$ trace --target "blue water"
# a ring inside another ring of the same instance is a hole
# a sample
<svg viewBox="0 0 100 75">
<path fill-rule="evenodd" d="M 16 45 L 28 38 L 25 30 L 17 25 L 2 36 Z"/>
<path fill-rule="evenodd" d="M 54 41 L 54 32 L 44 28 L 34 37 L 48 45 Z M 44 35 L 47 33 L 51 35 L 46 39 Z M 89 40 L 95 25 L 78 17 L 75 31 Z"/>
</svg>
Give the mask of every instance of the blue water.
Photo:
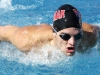
<svg viewBox="0 0 100 75">
<path fill-rule="evenodd" d="M 85 54 L 81 54 L 77 53 L 73 56 L 71 57 L 67 57 L 62 54 L 62 53 L 55 50 L 53 55 L 49 60 L 47 57 L 47 49 L 53 49 L 52 47 L 48 46 L 47 46 L 42 49 L 43 55 L 36 54 L 35 56 L 34 52 L 33 50 L 33 54 L 31 53 L 30 53 L 27 55 L 26 55 L 18 50 L 16 47 L 9 43 L 3 42 L 1 42 L 0 45 L 0 75 L 100 75 L 100 52 L 98 51 L 99 45 L 91 49 L 90 50 L 90 51 Z M 22 27 L 23 26 L 31 25 L 33 24 L 37 24 L 46 23 L 51 25 L 53 21 L 53 14 L 56 9 L 61 5 L 67 3 L 67 4 L 71 4 L 74 6 L 81 12 L 82 16 L 82 21 L 85 22 L 92 24 L 100 25 L 100 1 L 98 0 L 76 0 L 0 0 L 0 25 L 5 25 L 10 24 Z"/>
</svg>

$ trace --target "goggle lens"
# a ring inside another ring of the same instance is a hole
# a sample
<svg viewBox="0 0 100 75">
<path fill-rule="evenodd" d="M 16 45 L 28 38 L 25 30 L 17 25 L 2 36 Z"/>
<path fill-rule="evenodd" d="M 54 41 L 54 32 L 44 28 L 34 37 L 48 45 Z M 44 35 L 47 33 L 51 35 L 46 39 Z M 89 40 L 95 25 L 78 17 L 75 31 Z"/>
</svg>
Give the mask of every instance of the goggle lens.
<svg viewBox="0 0 100 75">
<path fill-rule="evenodd" d="M 65 33 L 63 34 L 58 35 L 64 40 L 69 40 L 71 37 L 71 35 Z M 78 40 L 82 38 L 82 34 L 80 33 L 74 36 L 75 41 L 76 40 Z"/>
</svg>

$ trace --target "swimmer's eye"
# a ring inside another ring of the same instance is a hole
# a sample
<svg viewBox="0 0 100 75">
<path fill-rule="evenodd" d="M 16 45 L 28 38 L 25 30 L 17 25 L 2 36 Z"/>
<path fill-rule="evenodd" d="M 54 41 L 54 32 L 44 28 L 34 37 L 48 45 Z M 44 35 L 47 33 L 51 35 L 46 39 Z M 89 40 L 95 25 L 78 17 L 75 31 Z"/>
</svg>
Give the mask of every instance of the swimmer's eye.
<svg viewBox="0 0 100 75">
<path fill-rule="evenodd" d="M 74 36 L 75 40 L 77 40 L 81 39 L 83 35 L 80 33 Z"/>
<path fill-rule="evenodd" d="M 66 33 L 61 34 L 59 35 L 62 39 L 66 41 L 70 39 L 71 37 L 72 36 Z M 75 38 L 73 39 L 78 40 L 82 38 L 82 34 L 80 33 L 79 33 L 73 37 Z"/>
</svg>

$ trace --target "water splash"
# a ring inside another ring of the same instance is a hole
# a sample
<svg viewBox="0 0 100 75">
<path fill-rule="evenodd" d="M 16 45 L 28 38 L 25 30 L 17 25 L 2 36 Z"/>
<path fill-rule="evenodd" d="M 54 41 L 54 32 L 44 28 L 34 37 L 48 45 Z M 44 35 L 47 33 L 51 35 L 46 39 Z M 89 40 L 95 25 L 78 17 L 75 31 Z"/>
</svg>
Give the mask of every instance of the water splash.
<svg viewBox="0 0 100 75">
<path fill-rule="evenodd" d="M 1 0 L 0 3 L 0 7 L 1 9 L 10 10 L 8 9 L 12 10 L 13 9 L 11 1 L 13 0 Z"/>
<path fill-rule="evenodd" d="M 26 54 L 21 52 L 15 48 L 14 48 L 12 44 L 7 43 L 3 42 L 0 46 L 1 47 L 0 52 L 0 57 L 2 57 L 10 61 L 14 61 L 25 64 L 26 65 L 30 65 L 28 64 L 35 65 L 39 65 L 37 64 L 44 65 L 50 65 L 59 63 L 61 61 L 66 59 L 67 62 L 69 59 L 70 58 L 65 56 L 67 55 L 65 55 L 59 50 L 54 47 L 50 46 L 51 45 L 46 45 L 44 46 L 40 49 L 33 48 L 29 53 L 28 52 L 26 56 Z"/>
<path fill-rule="evenodd" d="M 44 1 L 45 0 L 38 0 L 40 1 L 36 0 L 35 0 L 31 2 L 29 0 L 29 3 L 33 3 L 31 5 L 27 5 L 23 4 L 25 5 L 22 4 L 17 4 L 18 2 L 17 1 L 17 0 L 14 1 L 16 4 L 15 4 L 13 6 L 13 1 L 12 0 L 0 0 L 0 11 L 1 9 L 6 11 L 11 10 L 20 10 L 20 9 L 24 10 L 29 9 L 33 9 L 39 6 L 42 6 Z M 23 3 L 23 1 L 18 1 L 21 3 Z M 27 3 L 28 2 L 24 1 L 25 2 Z"/>
</svg>

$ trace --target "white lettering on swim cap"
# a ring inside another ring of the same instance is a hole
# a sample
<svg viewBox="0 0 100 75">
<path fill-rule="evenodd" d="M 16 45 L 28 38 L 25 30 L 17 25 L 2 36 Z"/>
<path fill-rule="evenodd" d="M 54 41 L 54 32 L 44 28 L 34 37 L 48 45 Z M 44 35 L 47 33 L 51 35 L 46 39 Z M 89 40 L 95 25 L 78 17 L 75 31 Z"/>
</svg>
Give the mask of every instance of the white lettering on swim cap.
<svg viewBox="0 0 100 75">
<path fill-rule="evenodd" d="M 54 14 L 54 21 L 62 18 L 65 18 L 65 10 L 57 10 Z"/>
</svg>

